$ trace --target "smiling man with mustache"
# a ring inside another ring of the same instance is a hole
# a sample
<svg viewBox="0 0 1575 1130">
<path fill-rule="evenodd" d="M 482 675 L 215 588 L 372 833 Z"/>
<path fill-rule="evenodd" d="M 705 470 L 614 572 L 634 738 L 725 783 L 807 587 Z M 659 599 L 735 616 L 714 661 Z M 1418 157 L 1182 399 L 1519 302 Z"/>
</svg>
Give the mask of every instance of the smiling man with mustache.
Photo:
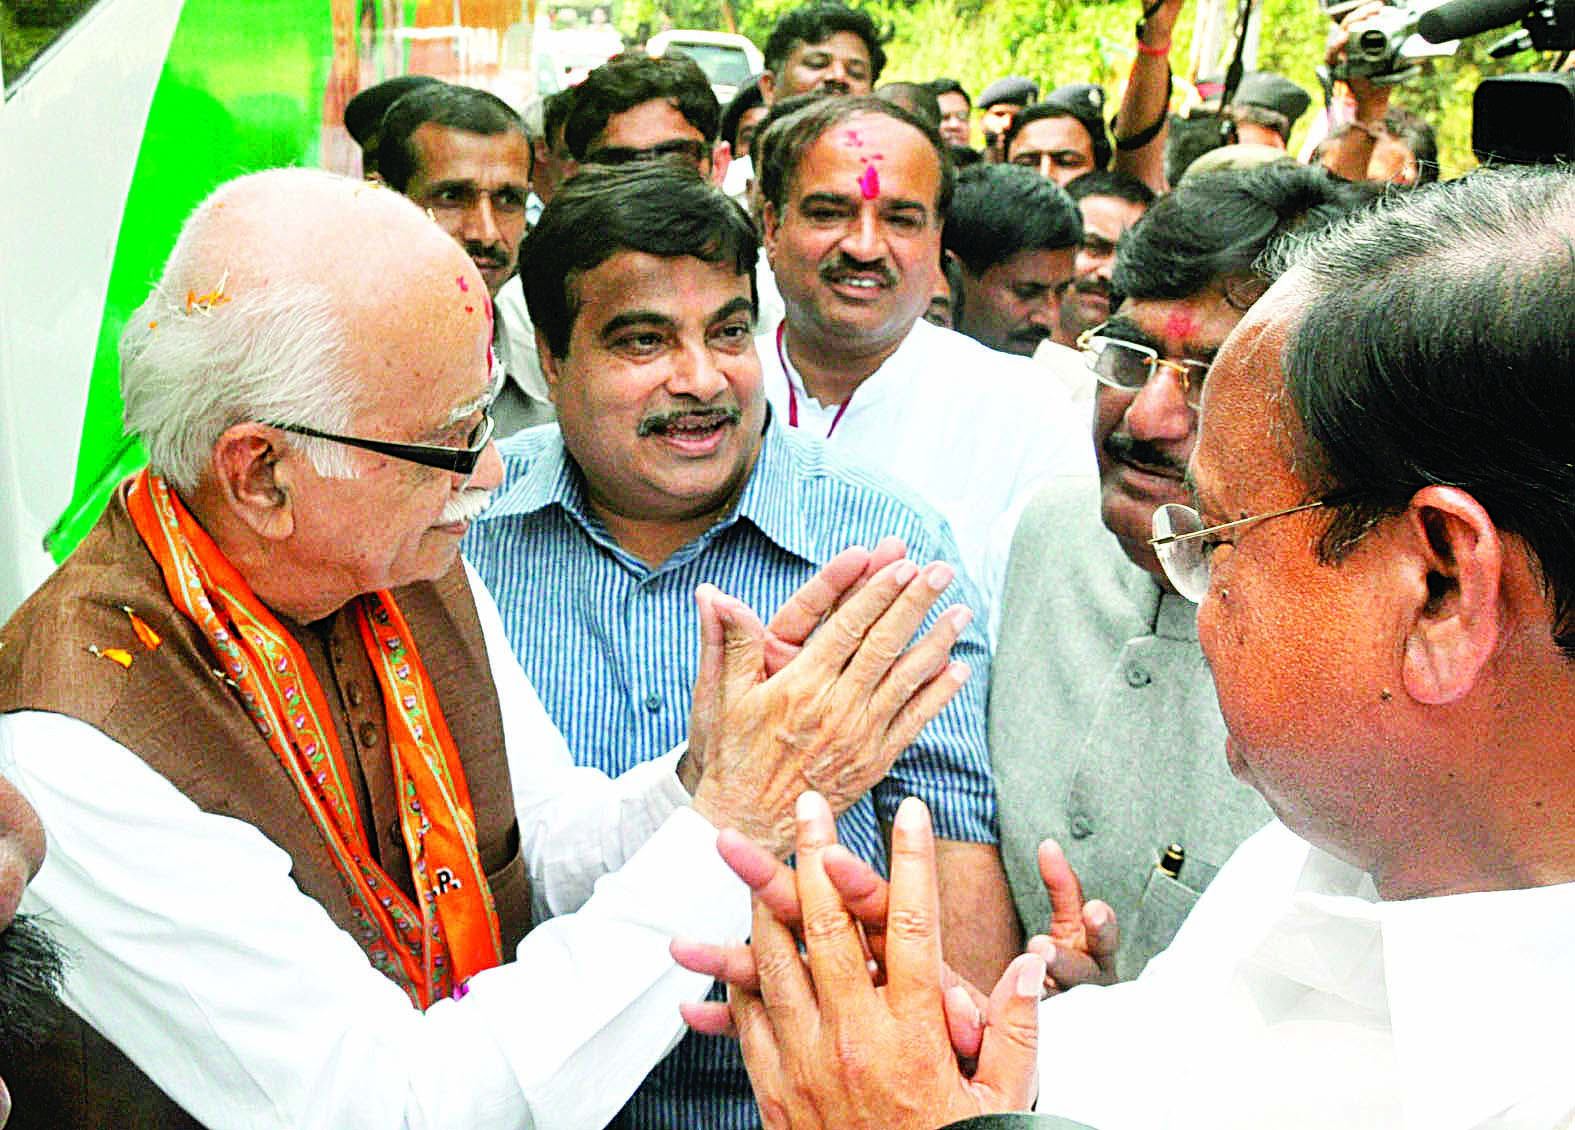
<svg viewBox="0 0 1575 1130">
<path fill-rule="evenodd" d="M 942 225 L 948 216 L 955 180 L 948 148 L 935 129 L 898 106 L 875 98 L 843 98 L 812 103 L 769 127 L 758 143 L 765 244 L 786 311 L 782 323 L 762 326 L 757 343 L 768 397 L 785 422 L 824 439 L 839 454 L 894 477 L 943 514 L 957 536 L 964 563 L 975 577 L 982 576 L 992 527 L 1044 478 L 1091 469 L 1083 417 L 1055 379 L 1029 359 L 998 352 L 966 336 L 922 322 L 940 267 Z"/>
<path fill-rule="evenodd" d="M 852 468 L 768 409 L 753 334 L 757 235 L 745 212 L 694 170 L 671 162 L 647 162 L 583 173 L 561 187 L 522 249 L 521 274 L 558 414 L 558 426 L 528 430 L 502 444 L 506 472 L 493 506 L 471 531 L 465 553 L 496 597 L 511 643 L 578 763 L 608 771 L 643 770 L 685 737 L 700 629 L 691 596 L 700 582 L 713 582 L 766 613 L 784 606 L 798 586 L 849 545 L 873 546 L 894 534 L 916 560 L 945 559 L 953 600 L 978 603 L 940 516 L 874 475 Z M 954 963 L 999 973 L 1016 934 L 993 833 L 994 798 L 987 771 L 983 713 L 987 652 L 979 629 L 969 626 L 953 650 L 975 676 L 895 763 L 888 776 L 841 815 L 844 838 L 864 859 L 885 865 L 885 828 L 905 794 L 924 794 L 938 815 L 947 947 Z M 732 1047 L 696 1036 L 683 1043 L 627 1105 L 617 1126 L 743 1128 L 759 1124 L 741 1061 Z M 884 263 L 865 271 L 843 264 L 841 273 L 887 285 Z M 961 630 L 969 614 L 959 608 L 940 614 Z"/>
<path fill-rule="evenodd" d="M 1311 232 L 1349 209 L 1348 194 L 1320 172 L 1295 166 L 1197 177 L 1154 205 L 1118 244 L 1113 286 L 1127 297 L 1088 343 L 1088 360 L 1096 379 L 1094 434 L 1101 476 L 1052 483 L 1033 498 L 1015 532 L 1007 569 L 990 714 L 990 746 L 1000 794 L 1003 854 L 1023 928 L 1032 935 L 1051 922 L 1041 841 L 1053 839 L 1100 907 L 1058 906 L 1074 922 L 1086 910 L 1090 925 L 1104 924 L 1112 907 L 1121 926 L 1119 947 L 1103 954 L 1105 973 L 1131 979 L 1172 938 L 1192 904 L 1234 848 L 1269 818 L 1259 795 L 1233 778 L 1223 757 L 1224 730 L 1198 641 L 1194 604 L 1173 592 L 1149 544 L 1153 513 L 1159 505 L 1189 499 L 1182 479 L 1198 433 L 1197 405 L 1214 354 L 1265 286 L 1252 272 L 1264 249 L 1289 232 Z"/>
</svg>

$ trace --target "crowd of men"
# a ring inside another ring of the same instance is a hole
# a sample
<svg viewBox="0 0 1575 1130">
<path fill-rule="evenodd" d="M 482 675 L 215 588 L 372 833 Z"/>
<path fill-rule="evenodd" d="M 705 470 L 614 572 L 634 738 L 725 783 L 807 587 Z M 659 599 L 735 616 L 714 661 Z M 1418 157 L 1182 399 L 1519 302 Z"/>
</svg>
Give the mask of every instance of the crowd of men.
<svg viewBox="0 0 1575 1130">
<path fill-rule="evenodd" d="M 1575 704 L 1575 484 L 1564 418 L 1574 177 L 1556 170 L 1486 171 L 1443 185 L 1418 125 L 1365 82 L 1308 164 L 1284 150 L 1310 98 L 1277 75 L 1249 74 L 1213 112 L 1215 148 L 1168 114 L 1168 49 L 1182 0 L 1147 6 L 1119 108 L 1097 86 L 1002 78 L 973 99 L 955 79 L 879 84 L 887 58 L 867 13 L 817 0 L 777 21 L 759 79 L 724 108 L 692 59 L 627 52 L 521 113 L 488 92 L 412 75 L 364 90 L 346 109 L 368 180 L 299 169 L 262 170 L 220 186 L 193 214 L 119 345 L 126 425 L 150 456 L 75 552 L 0 630 L 0 1115 L 20 1127 L 929 1127 L 1036 1106 L 1046 1126 L 1558 1126 L 1575 1115 L 1557 1033 L 1575 991 L 1561 953 L 1575 926 L 1575 765 L 1563 709 Z M 1463 955 L 1493 956 L 1491 976 L 1461 978 Z"/>
</svg>

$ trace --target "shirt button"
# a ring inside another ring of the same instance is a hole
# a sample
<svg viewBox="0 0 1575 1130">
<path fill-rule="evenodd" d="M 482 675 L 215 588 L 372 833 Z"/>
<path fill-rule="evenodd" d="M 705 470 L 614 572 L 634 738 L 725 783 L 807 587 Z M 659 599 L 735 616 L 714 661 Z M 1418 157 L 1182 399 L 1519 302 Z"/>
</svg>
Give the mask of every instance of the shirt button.
<svg viewBox="0 0 1575 1130">
<path fill-rule="evenodd" d="M 663 697 L 659 694 L 653 692 L 646 697 L 644 701 L 644 705 L 648 712 L 655 713 L 662 708 L 664 701 Z"/>
<path fill-rule="evenodd" d="M 358 732 L 359 741 L 365 748 L 371 748 L 377 744 L 378 736 L 378 731 L 375 723 L 369 721 L 361 723 Z"/>
<path fill-rule="evenodd" d="M 343 644 L 337 639 L 333 639 L 330 644 L 330 655 L 333 661 L 336 665 L 343 664 L 345 655 Z"/>
<path fill-rule="evenodd" d="M 1071 836 L 1075 839 L 1085 839 L 1094 832 L 1094 822 L 1087 815 L 1078 815 L 1073 817 L 1070 823 Z"/>
<path fill-rule="evenodd" d="M 1152 681 L 1152 674 L 1144 667 L 1136 663 L 1127 668 L 1126 679 L 1131 687 L 1140 688 L 1149 685 Z"/>
<path fill-rule="evenodd" d="M 349 702 L 352 707 L 358 707 L 362 705 L 364 695 L 362 690 L 358 683 L 352 683 L 346 685 L 346 693 Z"/>
</svg>

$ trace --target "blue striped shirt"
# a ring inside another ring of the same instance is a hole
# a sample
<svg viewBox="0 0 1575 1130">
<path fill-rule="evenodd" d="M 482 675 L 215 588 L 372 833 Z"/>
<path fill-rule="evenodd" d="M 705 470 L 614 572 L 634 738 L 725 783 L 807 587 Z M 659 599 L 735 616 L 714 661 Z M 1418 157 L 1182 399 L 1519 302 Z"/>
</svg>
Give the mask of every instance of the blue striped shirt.
<svg viewBox="0 0 1575 1130">
<path fill-rule="evenodd" d="M 623 550 L 589 509 L 580 471 L 566 455 L 556 425 L 529 429 L 500 444 L 506 472 L 494 502 L 467 535 L 464 551 L 495 597 L 513 648 L 578 763 L 616 774 L 665 752 L 685 737 L 700 636 L 692 595 L 699 582 L 712 582 L 768 618 L 823 564 L 849 545 L 873 546 L 883 536 L 900 536 L 917 562 L 944 559 L 957 565 L 959 578 L 924 624 L 927 629 L 946 601 L 975 604 L 975 589 L 962 572 L 955 543 L 941 518 L 890 481 L 842 462 L 819 441 L 770 421 L 756 466 L 733 511 L 654 570 Z M 839 837 L 851 850 L 885 871 L 884 823 L 890 823 L 902 798 L 915 794 L 929 804 L 938 837 L 958 841 L 997 842 L 995 802 L 985 737 L 988 651 L 979 627 L 972 624 L 952 652 L 975 672 L 967 685 L 897 761 L 889 776 L 838 820 Z M 616 1126 L 758 1128 L 758 1112 L 734 1041 L 689 1034 L 630 1101 Z"/>
</svg>

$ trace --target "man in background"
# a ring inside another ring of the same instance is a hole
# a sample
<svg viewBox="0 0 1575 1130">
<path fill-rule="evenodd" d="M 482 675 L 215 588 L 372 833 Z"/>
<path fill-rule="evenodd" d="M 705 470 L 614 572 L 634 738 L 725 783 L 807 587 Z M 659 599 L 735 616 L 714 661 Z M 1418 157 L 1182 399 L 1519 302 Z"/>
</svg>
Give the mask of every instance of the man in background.
<svg viewBox="0 0 1575 1130">
<path fill-rule="evenodd" d="M 948 148 L 935 131 L 899 107 L 874 98 L 820 100 L 770 128 L 762 141 L 765 242 L 787 313 L 779 325 L 762 325 L 758 343 L 768 395 L 779 418 L 826 440 L 831 448 L 908 486 L 950 523 L 970 575 L 980 575 L 992 525 L 1042 477 L 1089 468 L 1085 427 L 1067 398 L 1039 366 L 930 325 L 920 318 L 936 289 L 942 226 L 951 202 L 954 178 Z M 1080 366 L 1080 359 L 1067 350 L 1066 365 Z"/>
<path fill-rule="evenodd" d="M 943 232 L 943 250 L 961 266 L 961 298 L 953 311 L 953 328 L 990 348 L 1027 357 L 1055 335 L 1059 294 L 1073 276 L 1075 256 L 1083 235 L 1077 208 L 1064 190 L 1030 170 L 1013 166 L 979 165 L 961 172 Z"/>
<path fill-rule="evenodd" d="M 494 412 L 503 435 L 553 418 L 552 405 L 530 347 L 529 324 L 515 271 L 519 246 L 526 232 L 526 206 L 532 178 L 532 147 L 520 118 L 506 103 L 486 91 L 444 83 L 422 86 L 396 100 L 385 113 L 380 133 L 379 178 L 430 212 L 440 227 L 461 244 L 482 275 L 494 312 L 494 355 L 502 370 Z"/>
<path fill-rule="evenodd" d="M 1060 294 L 1057 342 L 1074 347 L 1082 333 L 1107 321 L 1112 310 L 1112 280 L 1118 240 L 1141 217 L 1156 197 L 1152 190 L 1136 178 L 1121 172 L 1097 171 L 1079 177 L 1068 184 L 1066 190 L 1078 207 L 1082 223 L 1083 237 L 1076 254 L 1072 279 Z M 1077 396 L 1083 398 L 1092 393 L 1091 382 L 1085 381 Z"/>
</svg>

